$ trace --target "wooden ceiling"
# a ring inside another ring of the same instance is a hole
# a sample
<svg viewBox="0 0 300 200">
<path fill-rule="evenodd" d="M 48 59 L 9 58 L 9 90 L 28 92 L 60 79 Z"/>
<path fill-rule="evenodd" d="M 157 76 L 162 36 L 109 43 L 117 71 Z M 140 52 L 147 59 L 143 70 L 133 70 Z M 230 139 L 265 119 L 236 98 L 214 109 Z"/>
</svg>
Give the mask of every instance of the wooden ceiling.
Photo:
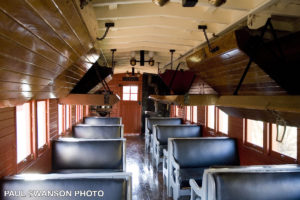
<svg viewBox="0 0 300 200">
<path fill-rule="evenodd" d="M 89 5 L 83 12 L 79 7 L 79 1 L 71 0 L 27 0 L 23 1 L 16 0 L 0 1 L 0 86 L 1 90 L 0 95 L 0 107 L 12 105 L 31 99 L 56 98 L 66 96 L 74 86 L 97 59 L 99 53 L 94 47 L 96 31 L 92 23 L 86 23 L 91 12 L 92 8 Z"/>
<path fill-rule="evenodd" d="M 249 14 L 259 13 L 265 15 L 275 15 L 289 17 L 299 16 L 299 0 L 228 0 L 225 4 L 220 7 L 215 7 L 209 4 L 207 0 L 199 0 L 195 7 L 181 7 L 182 0 L 171 0 L 162 7 L 157 6 L 150 0 L 93 0 L 93 5 L 98 24 L 99 36 L 102 36 L 105 30 L 105 22 L 115 22 L 115 27 L 111 28 L 106 38 L 102 41 L 97 41 L 97 48 L 101 48 L 109 64 L 111 63 L 111 54 L 110 49 L 117 49 L 115 56 L 116 66 L 115 73 L 123 73 L 130 69 L 129 61 L 131 57 L 131 52 L 137 52 L 137 60 L 139 50 L 153 51 L 155 61 L 160 62 L 160 66 L 165 69 L 170 67 L 170 49 L 176 49 L 174 56 L 175 60 L 179 58 L 183 61 L 188 56 L 206 43 L 202 30 L 198 30 L 198 25 L 203 24 L 208 25 L 208 36 L 211 40 L 213 34 L 222 35 L 226 32 L 238 26 L 243 22 L 245 23 Z M 157 73 L 157 67 L 151 67 L 146 65 L 145 67 L 139 67 L 138 71 L 153 73 Z M 287 24 L 286 27 L 292 27 Z"/>
</svg>

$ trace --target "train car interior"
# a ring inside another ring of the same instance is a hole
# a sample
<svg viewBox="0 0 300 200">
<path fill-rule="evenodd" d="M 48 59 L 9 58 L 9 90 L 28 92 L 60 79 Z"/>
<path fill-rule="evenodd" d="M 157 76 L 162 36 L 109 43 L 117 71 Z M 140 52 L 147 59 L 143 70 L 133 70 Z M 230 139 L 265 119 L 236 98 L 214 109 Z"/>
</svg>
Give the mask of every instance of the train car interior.
<svg viewBox="0 0 300 200">
<path fill-rule="evenodd" d="M 300 60 L 300 0 L 8 0 L 0 0 L 0 200 L 7 200 L 79 200 L 83 199 L 120 200 L 300 200 L 300 80 L 299 76 Z"/>
</svg>

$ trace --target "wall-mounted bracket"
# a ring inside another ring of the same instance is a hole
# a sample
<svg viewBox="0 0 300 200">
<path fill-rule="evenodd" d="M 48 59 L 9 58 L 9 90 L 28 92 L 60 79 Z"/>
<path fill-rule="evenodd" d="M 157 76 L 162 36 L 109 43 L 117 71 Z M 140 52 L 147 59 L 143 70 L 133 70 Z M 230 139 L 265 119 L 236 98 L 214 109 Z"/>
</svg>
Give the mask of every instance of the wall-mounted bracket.
<svg viewBox="0 0 300 200">
<path fill-rule="evenodd" d="M 97 37 L 96 39 L 98 40 L 102 40 L 105 39 L 106 36 L 108 32 L 111 27 L 114 27 L 114 23 L 112 22 L 110 23 L 105 23 L 106 30 L 104 34 L 101 38 Z"/>
</svg>

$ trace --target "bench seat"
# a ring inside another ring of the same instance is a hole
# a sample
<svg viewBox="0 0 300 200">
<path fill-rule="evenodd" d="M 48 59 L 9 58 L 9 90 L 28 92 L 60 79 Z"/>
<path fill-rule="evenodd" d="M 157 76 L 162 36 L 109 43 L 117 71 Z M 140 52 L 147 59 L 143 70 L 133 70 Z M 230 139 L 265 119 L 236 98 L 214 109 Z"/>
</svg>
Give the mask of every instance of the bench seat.
<svg viewBox="0 0 300 200">
<path fill-rule="evenodd" d="M 203 178 L 203 174 L 204 170 L 212 166 L 221 165 L 235 166 L 240 164 L 236 140 L 231 138 L 220 137 L 216 137 L 208 138 L 205 137 L 201 138 L 169 138 L 168 149 L 168 195 L 171 196 L 172 195 L 174 200 L 180 199 L 180 196 L 189 195 L 189 190 L 186 189 L 190 186 L 187 183 L 187 179 L 195 179 L 201 186 L 201 181 Z"/>
<path fill-rule="evenodd" d="M 0 180 L 1 200 L 28 200 L 33 199 L 46 200 L 53 199 L 74 200 L 91 199 L 114 200 L 132 200 L 131 187 L 131 173 L 111 173 L 107 174 L 89 173 L 78 174 L 22 174 L 4 178 Z"/>
<path fill-rule="evenodd" d="M 84 117 L 83 122 L 84 124 L 95 125 L 100 125 L 117 124 L 122 124 L 122 118 L 116 117 Z"/>
<path fill-rule="evenodd" d="M 72 130 L 73 137 L 77 138 L 94 139 L 114 139 L 123 138 L 123 125 L 98 125 L 78 124 L 80 125 L 73 126 L 73 132 Z"/>
</svg>

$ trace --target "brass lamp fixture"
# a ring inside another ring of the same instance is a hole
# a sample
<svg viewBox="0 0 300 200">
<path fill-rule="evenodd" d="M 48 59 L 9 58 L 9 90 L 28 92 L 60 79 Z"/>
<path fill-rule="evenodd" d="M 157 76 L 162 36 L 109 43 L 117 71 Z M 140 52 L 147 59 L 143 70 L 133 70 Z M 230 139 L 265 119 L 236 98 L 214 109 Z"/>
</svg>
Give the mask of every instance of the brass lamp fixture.
<svg viewBox="0 0 300 200">
<path fill-rule="evenodd" d="M 149 52 L 149 56 L 150 58 L 149 60 L 145 60 L 145 52 L 146 51 L 142 50 L 140 52 L 140 60 L 136 60 L 135 57 L 135 52 L 133 52 L 131 56 L 130 63 L 131 66 L 135 66 L 138 61 L 140 64 L 140 66 L 144 66 L 144 63 L 147 62 L 149 62 L 147 63 L 151 66 L 154 66 L 155 62 L 153 58 L 153 52 Z"/>
</svg>

